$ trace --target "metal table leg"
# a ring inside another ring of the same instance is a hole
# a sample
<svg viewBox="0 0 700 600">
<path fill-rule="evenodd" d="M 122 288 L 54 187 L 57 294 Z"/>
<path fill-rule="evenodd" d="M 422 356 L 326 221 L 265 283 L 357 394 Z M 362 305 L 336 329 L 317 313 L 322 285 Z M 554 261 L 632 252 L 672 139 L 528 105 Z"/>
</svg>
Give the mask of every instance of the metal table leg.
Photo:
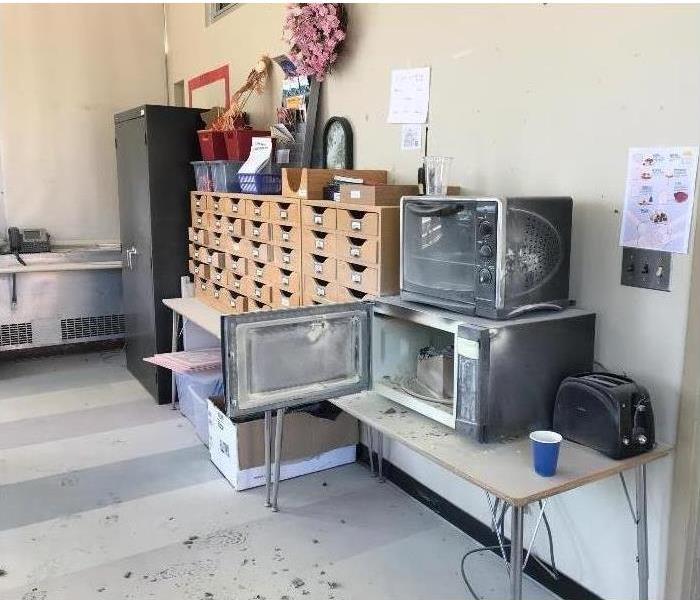
<svg viewBox="0 0 700 600">
<path fill-rule="evenodd" d="M 646 465 L 642 464 L 637 466 L 635 470 L 636 479 L 637 535 L 638 565 L 639 593 L 639 600 L 648 600 L 648 583 L 649 573 L 648 550 L 647 506 L 646 473 Z"/>
<path fill-rule="evenodd" d="M 510 570 L 511 587 L 510 600 L 522 600 L 523 560 L 523 525 L 524 507 L 520 506 L 512 506 L 511 541 Z"/>
<path fill-rule="evenodd" d="M 265 411 L 264 416 L 264 433 L 265 455 L 266 496 L 265 507 L 271 507 L 271 482 L 272 476 L 271 454 L 272 450 L 271 446 L 272 440 L 272 411 Z"/>
<path fill-rule="evenodd" d="M 369 425 L 367 425 L 368 440 L 369 456 L 369 460 L 371 475 L 373 477 L 375 476 L 374 459 L 374 436 L 372 427 Z"/>
<path fill-rule="evenodd" d="M 179 337 L 178 332 L 179 328 L 180 316 L 176 311 L 172 311 L 172 329 L 171 352 L 178 352 L 178 341 Z M 176 378 L 174 373 L 171 373 L 171 408 L 175 411 L 177 401 Z"/>
<path fill-rule="evenodd" d="M 385 481 L 383 473 L 383 433 L 377 431 L 377 438 L 378 444 L 377 448 L 378 456 L 378 474 L 380 483 Z"/>
<path fill-rule="evenodd" d="M 275 445 L 274 470 L 272 509 L 273 513 L 278 511 L 278 495 L 280 476 L 283 432 L 283 424 L 285 409 L 281 408 L 277 410 L 276 419 Z"/>
</svg>

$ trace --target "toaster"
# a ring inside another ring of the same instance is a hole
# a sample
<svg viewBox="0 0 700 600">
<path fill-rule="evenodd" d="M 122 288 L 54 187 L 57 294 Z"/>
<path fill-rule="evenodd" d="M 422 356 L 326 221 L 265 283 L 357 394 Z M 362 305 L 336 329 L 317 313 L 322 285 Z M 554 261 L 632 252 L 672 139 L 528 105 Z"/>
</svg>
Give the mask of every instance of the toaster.
<svg viewBox="0 0 700 600">
<path fill-rule="evenodd" d="M 614 459 L 622 459 L 651 450 L 655 443 L 654 416 L 649 394 L 646 389 L 629 378 L 616 374 L 597 372 L 567 377 L 560 385 L 556 396 L 553 420 L 553 429 L 567 439 L 592 448 Z"/>
</svg>

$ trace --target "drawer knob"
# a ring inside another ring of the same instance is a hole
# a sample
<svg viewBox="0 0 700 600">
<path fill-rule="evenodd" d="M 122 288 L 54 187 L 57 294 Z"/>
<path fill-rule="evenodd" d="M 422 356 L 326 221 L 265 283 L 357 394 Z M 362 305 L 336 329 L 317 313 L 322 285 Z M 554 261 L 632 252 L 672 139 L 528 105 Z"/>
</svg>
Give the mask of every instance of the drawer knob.
<svg viewBox="0 0 700 600">
<path fill-rule="evenodd" d="M 362 281 L 362 277 L 361 273 L 353 273 L 351 277 L 352 281 L 356 283 L 361 283 Z"/>
<path fill-rule="evenodd" d="M 259 236 L 260 234 L 259 228 L 253 228 L 252 232 L 254 236 Z"/>
<path fill-rule="evenodd" d="M 286 286 L 289 286 L 290 280 L 289 282 L 289 277 L 285 276 L 284 275 L 281 279 L 282 284 Z"/>
<path fill-rule="evenodd" d="M 262 277 L 263 275 L 263 270 L 260 268 L 256 268 L 256 276 L 258 277 Z"/>
<path fill-rule="evenodd" d="M 289 237 L 289 233 L 283 231 L 282 236 L 283 241 L 289 241 L 290 235 Z"/>
<path fill-rule="evenodd" d="M 317 295 L 322 297 L 325 296 L 325 289 L 321 287 L 317 287 L 316 289 L 316 293 Z"/>
<path fill-rule="evenodd" d="M 323 272 L 323 265 L 319 263 L 314 263 L 314 269 L 315 273 L 319 273 L 319 274 Z"/>
<path fill-rule="evenodd" d="M 284 255 L 283 258 L 283 262 L 286 263 L 290 263 L 290 256 L 288 255 Z"/>
<path fill-rule="evenodd" d="M 253 249 L 252 254 L 255 257 L 259 257 L 259 249 Z"/>
<path fill-rule="evenodd" d="M 361 256 L 360 255 L 360 248 L 356 247 L 351 247 L 349 252 L 350 256 L 357 257 Z"/>
<path fill-rule="evenodd" d="M 357 220 L 353 220 L 351 223 L 351 228 L 354 230 L 361 230 L 362 226 L 362 225 L 361 221 Z"/>
<path fill-rule="evenodd" d="M 318 249 L 323 249 L 324 247 L 324 241 L 319 239 L 315 240 L 315 247 Z"/>
<path fill-rule="evenodd" d="M 319 215 L 315 215 L 314 218 L 314 224 L 318 224 L 319 225 L 323 224 L 323 217 Z"/>
<path fill-rule="evenodd" d="M 287 219 L 288 217 L 288 212 L 285 210 L 280 210 L 279 215 L 281 220 L 282 219 Z"/>
</svg>

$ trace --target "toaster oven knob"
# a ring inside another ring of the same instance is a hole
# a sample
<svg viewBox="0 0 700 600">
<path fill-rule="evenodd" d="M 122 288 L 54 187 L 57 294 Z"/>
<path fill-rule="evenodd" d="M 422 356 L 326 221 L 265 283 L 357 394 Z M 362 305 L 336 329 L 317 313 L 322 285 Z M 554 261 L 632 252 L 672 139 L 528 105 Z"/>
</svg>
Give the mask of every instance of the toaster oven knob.
<svg viewBox="0 0 700 600">
<path fill-rule="evenodd" d="M 637 443 L 641 446 L 645 446 L 647 444 L 648 440 L 647 436 L 641 434 L 639 435 L 638 435 L 636 439 Z"/>
<path fill-rule="evenodd" d="M 491 246 L 487 244 L 483 244 L 480 249 L 479 252 L 482 257 L 488 258 L 492 256 L 493 252 L 492 248 Z"/>
<path fill-rule="evenodd" d="M 481 269 L 479 272 L 479 283 L 483 285 L 491 283 L 492 279 L 492 275 L 490 271 L 487 269 Z"/>
<path fill-rule="evenodd" d="M 628 446 L 630 442 L 628 437 L 623 437 L 622 441 L 623 445 Z"/>
</svg>

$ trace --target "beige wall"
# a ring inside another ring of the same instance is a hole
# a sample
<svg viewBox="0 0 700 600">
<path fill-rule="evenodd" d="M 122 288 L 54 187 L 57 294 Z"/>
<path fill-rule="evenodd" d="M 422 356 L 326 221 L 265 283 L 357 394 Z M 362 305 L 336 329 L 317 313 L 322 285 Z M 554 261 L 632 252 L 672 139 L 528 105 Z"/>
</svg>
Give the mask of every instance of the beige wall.
<svg viewBox="0 0 700 600">
<path fill-rule="evenodd" d="M 45 226 L 57 240 L 117 240 L 119 235 L 113 120 L 114 112 L 144 103 L 163 103 L 165 99 L 163 43 L 163 8 L 161 4 L 141 5 L 0 5 L 0 161 L 2 165 L 0 184 L 3 193 L 7 223 L 18 226 Z"/>
<path fill-rule="evenodd" d="M 322 88 L 322 118 L 344 114 L 354 126 L 357 167 L 390 168 L 394 182 L 412 182 L 421 154 L 399 151 L 400 126 L 386 124 L 390 70 L 395 67 L 432 66 L 429 152 L 455 156 L 453 182 L 472 192 L 511 194 L 571 194 L 575 200 L 572 287 L 579 305 L 598 311 L 597 358 L 611 369 L 626 372 L 650 387 L 654 399 L 659 439 L 675 440 L 681 386 L 691 263 L 688 256 L 674 256 L 671 294 L 620 287 L 619 212 L 623 196 L 627 148 L 634 145 L 700 144 L 700 6 L 591 6 L 557 5 L 502 6 L 390 5 L 367 4 L 350 6 L 350 36 L 341 62 Z M 549 505 L 557 541 L 558 563 L 565 572 L 605 598 L 634 598 L 636 570 L 633 527 L 618 480 L 610 480 L 556 499 Z M 206 29 L 203 5 L 169 5 L 167 10 L 170 46 L 170 80 L 175 81 L 230 62 L 234 89 L 261 53 L 274 54 L 285 49 L 281 37 L 282 5 L 244 5 Z M 671 459 L 650 467 L 651 598 L 663 598 L 673 464 Z M 481 494 L 400 447 L 390 447 L 390 459 L 485 521 L 488 514 Z M 251 107 L 255 124 L 265 124 L 279 98 L 278 73 L 272 90 Z"/>
</svg>

